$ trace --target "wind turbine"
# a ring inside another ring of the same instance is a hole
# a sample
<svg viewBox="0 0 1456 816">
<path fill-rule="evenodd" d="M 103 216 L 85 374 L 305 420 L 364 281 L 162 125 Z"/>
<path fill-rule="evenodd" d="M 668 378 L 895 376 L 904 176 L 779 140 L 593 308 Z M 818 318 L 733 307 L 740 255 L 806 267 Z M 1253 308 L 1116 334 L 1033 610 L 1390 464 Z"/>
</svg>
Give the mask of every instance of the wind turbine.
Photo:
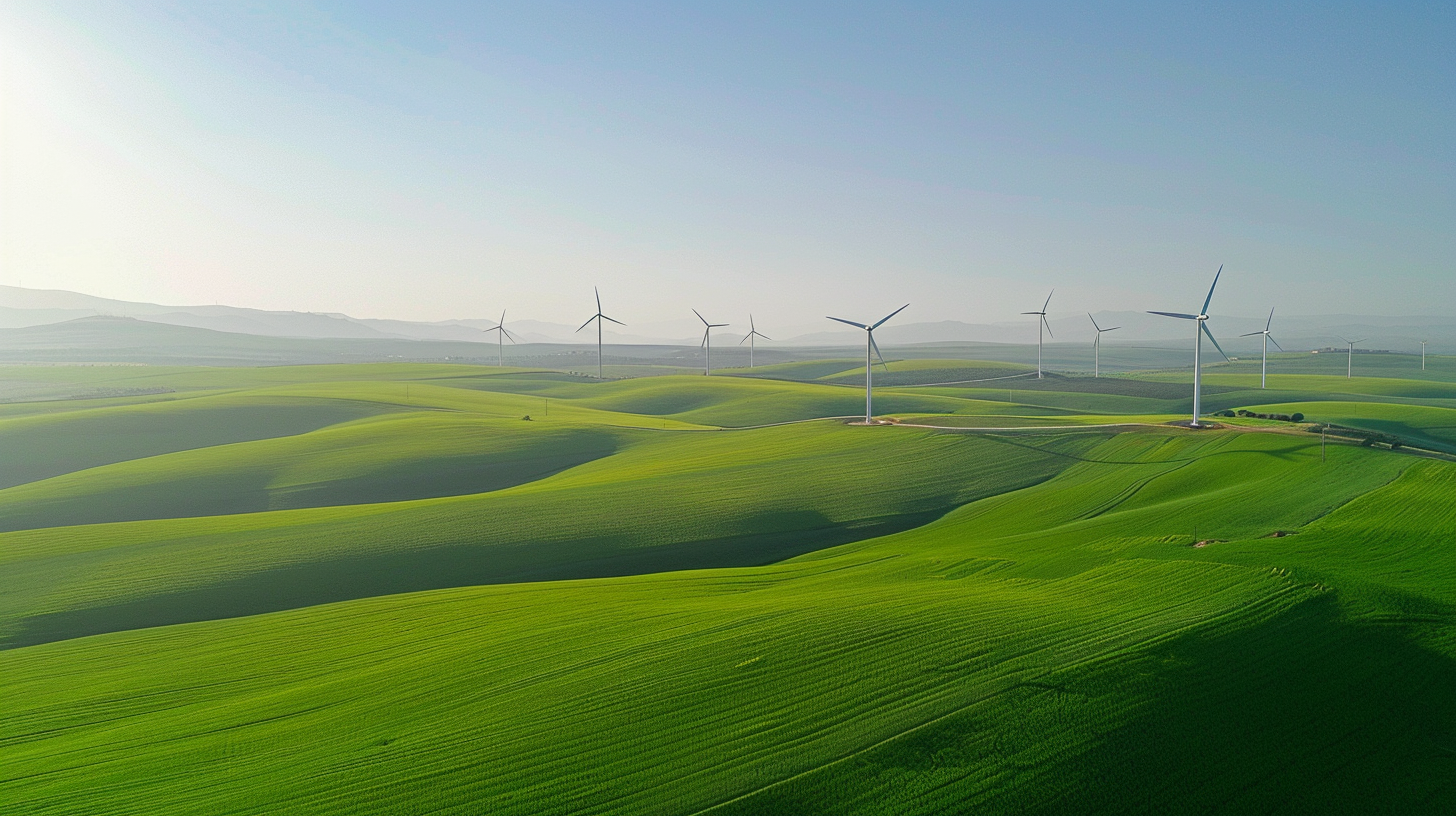
<svg viewBox="0 0 1456 816">
<path fill-rule="evenodd" d="M 711 346 L 711 328 L 728 326 L 730 324 L 711 324 L 699 313 L 693 308 L 694 312 L 704 324 L 705 330 L 702 342 L 699 346 L 705 349 L 705 376 L 710 374 Z"/>
<path fill-rule="evenodd" d="M 1042 365 L 1042 336 L 1044 327 L 1047 335 L 1052 334 L 1048 323 L 1046 319 L 1047 311 L 1047 307 L 1054 291 L 1054 288 L 1049 295 L 1041 311 L 1024 312 L 1023 315 L 1035 315 L 1039 316 L 1038 332 L 1038 351 L 1037 374 L 1038 379 L 1043 378 Z"/>
<path fill-rule="evenodd" d="M 1285 350 L 1272 337 L 1270 329 L 1272 324 L 1273 307 L 1267 320 L 1265 330 L 1247 333 L 1240 336 L 1245 337 L 1259 335 L 1263 336 L 1263 355 L 1261 367 L 1261 389 L 1266 388 L 1267 366 L 1267 352 L 1268 344 L 1272 341 L 1281 352 Z"/>
<path fill-rule="evenodd" d="M 515 336 L 504 327 L 504 323 L 505 309 L 502 314 L 497 326 L 484 330 L 484 333 L 498 332 L 498 365 L 503 368 L 503 343 L 505 339 L 510 339 L 514 345 L 516 342 Z"/>
<path fill-rule="evenodd" d="M 579 332 L 594 321 L 597 321 L 598 335 L 598 380 L 603 379 L 602 372 L 602 319 L 624 326 L 626 325 L 603 314 L 599 292 L 595 286 L 594 292 L 596 298 L 597 312 L 575 331 Z"/>
<path fill-rule="evenodd" d="M 1221 265 L 1211 286 L 1202 308 L 1197 315 L 1156 311 L 1151 311 L 1147 313 L 1195 321 L 1196 328 L 1195 335 L 1193 416 L 1192 427 L 1200 427 L 1199 423 L 1201 403 L 1201 341 L 1205 334 L 1227 361 L 1228 358 L 1219 345 L 1205 323 L 1210 318 L 1207 313 L 1211 298 L 1221 273 Z"/>
<path fill-rule="evenodd" d="M 1426 349 L 1427 341 L 1425 340 L 1420 341 L 1422 349 L 1421 355 L 1422 369 L 1424 372 L 1426 369 Z"/>
<path fill-rule="evenodd" d="M 908 303 L 871 325 L 834 317 L 827 318 L 833 320 L 860 328 L 866 331 L 866 424 L 870 424 L 872 420 L 872 374 L 871 351 L 880 358 L 881 364 L 888 368 L 884 361 L 874 340 L 873 331 L 908 307 Z"/>
<path fill-rule="evenodd" d="M 759 337 L 763 337 L 767 340 L 771 340 L 771 338 L 756 331 L 752 315 L 750 313 L 750 324 L 751 330 L 740 342 L 740 347 L 744 342 L 748 342 L 750 346 L 750 368 L 754 368 L 754 347 L 755 345 L 754 338 Z"/>
<path fill-rule="evenodd" d="M 1112 327 L 1105 329 L 1101 328 L 1096 322 L 1094 318 L 1088 313 L 1089 318 L 1092 322 L 1096 331 L 1096 335 L 1094 341 L 1094 377 L 1100 377 L 1100 338 L 1102 333 L 1117 330 L 1122 327 Z"/>
<path fill-rule="evenodd" d="M 1352 340 L 1342 337 L 1340 338 L 1347 343 L 1348 350 L 1347 369 L 1347 378 L 1352 378 L 1353 362 L 1353 347 L 1355 343 L 1364 342 L 1364 338 Z"/>
</svg>

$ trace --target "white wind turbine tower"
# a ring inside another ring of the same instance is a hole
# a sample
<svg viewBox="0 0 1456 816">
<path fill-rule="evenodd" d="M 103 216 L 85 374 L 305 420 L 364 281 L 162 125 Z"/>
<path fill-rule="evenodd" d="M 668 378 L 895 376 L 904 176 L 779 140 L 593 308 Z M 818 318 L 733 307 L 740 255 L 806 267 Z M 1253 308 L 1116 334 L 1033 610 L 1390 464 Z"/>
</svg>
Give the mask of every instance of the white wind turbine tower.
<svg viewBox="0 0 1456 816">
<path fill-rule="evenodd" d="M 834 317 L 827 318 L 833 320 L 860 328 L 866 331 L 866 424 L 872 423 L 872 372 L 871 351 L 880 358 L 881 363 L 887 367 L 874 340 L 873 331 L 908 307 L 908 303 L 871 325 Z"/>
<path fill-rule="evenodd" d="M 484 330 L 484 333 L 498 332 L 498 366 L 503 367 L 503 343 L 505 339 L 509 339 L 514 345 L 516 342 L 516 337 L 504 327 L 504 319 L 506 311 L 504 309 L 497 326 Z"/>
<path fill-rule="evenodd" d="M 1100 338 L 1102 333 L 1120 329 L 1122 327 L 1112 327 L 1104 329 L 1100 327 L 1092 316 L 1088 313 L 1089 319 L 1093 323 L 1096 334 L 1094 341 L 1094 378 L 1100 377 Z"/>
<path fill-rule="evenodd" d="M 1267 368 L 1267 352 L 1268 344 L 1272 341 L 1281 352 L 1284 351 L 1271 334 L 1273 307 L 1267 320 L 1265 330 L 1248 333 L 1240 336 L 1245 337 L 1259 335 L 1263 336 L 1263 354 L 1261 366 L 1261 389 L 1266 388 Z"/>
<path fill-rule="evenodd" d="M 1041 311 L 1024 312 L 1023 315 L 1035 315 L 1039 316 L 1038 332 L 1038 351 L 1037 374 L 1038 379 L 1043 378 L 1042 365 L 1042 345 L 1043 327 L 1048 336 L 1052 335 L 1049 325 L 1046 318 L 1048 306 L 1051 298 L 1054 293 L 1054 288 L 1049 295 Z"/>
<path fill-rule="evenodd" d="M 695 315 L 697 315 L 704 325 L 705 329 L 704 335 L 700 347 L 705 348 L 705 376 L 711 374 L 711 337 L 710 333 L 712 328 L 719 327 L 725 327 L 730 324 L 711 324 L 699 313 L 693 309 Z"/>
<path fill-rule="evenodd" d="M 1355 343 L 1364 342 L 1365 338 L 1351 340 L 1343 337 L 1340 338 L 1347 343 L 1348 350 L 1347 369 L 1347 378 L 1352 378 L 1353 364 L 1353 347 Z"/>
<path fill-rule="evenodd" d="M 1197 315 L 1156 311 L 1151 311 L 1147 313 L 1195 321 L 1196 328 L 1195 333 L 1194 384 L 1192 427 L 1200 427 L 1199 423 L 1201 403 L 1201 342 L 1205 333 L 1224 358 L 1228 359 L 1205 323 L 1210 318 L 1207 312 L 1211 298 L 1221 273 L 1222 266 L 1220 266 L 1201 310 Z"/>
<path fill-rule="evenodd" d="M 597 312 L 575 331 L 579 332 L 594 321 L 597 321 L 598 335 L 598 380 L 604 379 L 602 375 L 602 321 L 606 320 L 620 325 L 624 324 L 603 314 L 598 290 L 594 286 L 594 293 L 596 298 Z"/>
<path fill-rule="evenodd" d="M 1420 343 L 1422 348 L 1421 357 L 1422 367 L 1422 371 L 1426 371 L 1426 351 L 1427 341 L 1423 339 Z"/>
<path fill-rule="evenodd" d="M 754 358 L 755 344 L 754 339 L 757 337 L 762 337 L 767 340 L 771 340 L 771 338 L 756 331 L 752 315 L 750 313 L 750 332 L 740 342 L 740 347 L 744 342 L 748 342 L 750 346 L 750 368 L 754 368 Z"/>
</svg>

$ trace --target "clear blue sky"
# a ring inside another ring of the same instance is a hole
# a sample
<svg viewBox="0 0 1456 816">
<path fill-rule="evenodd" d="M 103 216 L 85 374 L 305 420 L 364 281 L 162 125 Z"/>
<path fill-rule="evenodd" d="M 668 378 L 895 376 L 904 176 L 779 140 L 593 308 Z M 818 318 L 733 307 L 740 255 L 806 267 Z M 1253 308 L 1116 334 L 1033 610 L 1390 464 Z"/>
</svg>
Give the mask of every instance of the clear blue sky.
<svg viewBox="0 0 1456 816">
<path fill-rule="evenodd" d="M 1451 4 L 823 4 L 137 3 L 9 1 L 1 5 L 0 282 L 162 302 L 205 302 L 418 319 L 483 316 L 508 305 L 518 316 L 579 323 L 599 283 L 615 317 L 640 324 L 683 317 L 690 306 L 738 323 L 751 308 L 765 325 L 810 322 L 828 311 L 869 317 L 911 300 L 914 320 L 999 320 L 1033 307 L 1055 286 L 1054 311 L 1195 307 L 1217 265 L 1228 264 L 1217 311 L 1252 314 L 1276 304 L 1286 312 L 1433 313 L 1456 305 L 1456 7 Z"/>
</svg>

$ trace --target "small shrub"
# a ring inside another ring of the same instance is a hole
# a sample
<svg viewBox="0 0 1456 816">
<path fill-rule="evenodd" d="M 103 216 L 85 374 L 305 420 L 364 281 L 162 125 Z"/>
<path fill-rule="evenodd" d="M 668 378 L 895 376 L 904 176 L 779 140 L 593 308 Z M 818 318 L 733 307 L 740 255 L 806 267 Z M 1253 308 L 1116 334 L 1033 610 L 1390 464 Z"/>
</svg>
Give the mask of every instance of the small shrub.
<svg viewBox="0 0 1456 816">
<path fill-rule="evenodd" d="M 1305 416 L 1301 413 L 1296 412 L 1289 417 L 1289 421 L 1298 423 L 1299 422 L 1304 422 Z"/>
</svg>

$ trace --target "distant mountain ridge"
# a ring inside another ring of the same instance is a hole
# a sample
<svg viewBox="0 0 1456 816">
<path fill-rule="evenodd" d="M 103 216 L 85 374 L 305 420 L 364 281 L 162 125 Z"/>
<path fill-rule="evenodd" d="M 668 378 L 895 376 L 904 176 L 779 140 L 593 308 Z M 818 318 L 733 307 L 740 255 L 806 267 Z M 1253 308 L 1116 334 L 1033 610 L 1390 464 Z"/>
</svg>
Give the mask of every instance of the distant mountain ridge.
<svg viewBox="0 0 1456 816">
<path fill-rule="evenodd" d="M 116 300 L 76 292 L 0 286 L 0 329 L 52 325 L 79 318 L 105 316 L 129 317 L 160 324 L 272 338 L 349 340 L 409 340 L 453 343 L 494 344 L 493 338 L 483 332 L 496 322 L 486 317 L 432 322 L 352 317 L 346 314 L 264 310 L 222 305 L 178 306 Z M 1364 347 L 1406 351 L 1419 350 L 1420 339 L 1431 341 L 1430 351 L 1447 353 L 1456 348 L 1456 318 L 1427 316 L 1395 317 L 1350 315 L 1286 316 L 1276 314 L 1273 335 L 1288 350 L 1306 350 L 1340 344 L 1340 337 L 1365 338 Z M 876 334 L 884 346 L 953 342 L 1025 344 L 1036 342 L 1036 324 L 1030 318 L 980 324 L 955 321 L 889 323 Z M 1144 342 L 1175 343 L 1189 338 L 1182 322 L 1136 311 L 1103 312 L 1094 315 L 1100 325 L 1122 327 L 1104 338 L 1104 344 L 1117 345 Z M 603 333 L 611 344 L 696 346 L 701 336 L 690 320 L 655 322 Z M 572 325 L 521 318 L 507 322 L 512 331 L 527 343 L 591 343 L 592 332 L 578 333 Z M 1228 352 L 1247 354 L 1259 339 L 1238 337 L 1264 328 L 1265 317 L 1215 316 L 1210 326 Z M 793 335 L 779 330 L 779 346 L 845 346 L 863 342 L 859 331 L 839 331 L 826 322 L 826 329 Z M 1085 313 L 1054 313 L 1050 320 L 1052 334 L 1048 343 L 1090 342 L 1093 326 Z M 741 333 L 734 327 L 715 336 L 736 342 Z"/>
</svg>

